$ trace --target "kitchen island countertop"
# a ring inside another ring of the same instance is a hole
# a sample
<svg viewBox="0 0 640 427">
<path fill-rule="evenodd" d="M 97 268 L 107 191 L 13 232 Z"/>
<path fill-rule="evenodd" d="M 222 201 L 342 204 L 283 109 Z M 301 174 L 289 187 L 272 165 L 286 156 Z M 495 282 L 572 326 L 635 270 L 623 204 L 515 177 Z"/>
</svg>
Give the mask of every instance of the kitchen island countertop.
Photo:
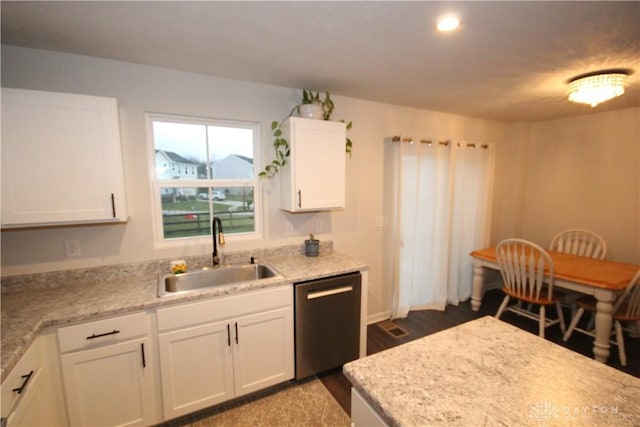
<svg viewBox="0 0 640 427">
<path fill-rule="evenodd" d="M 344 373 L 359 393 L 389 426 L 447 425 L 464 426 L 500 425 L 523 426 L 584 426 L 601 425 L 640 426 L 640 379 L 576 353 L 492 317 L 484 317 L 469 322 L 346 364 L 342 367 Z"/>
<path fill-rule="evenodd" d="M 141 268 L 139 273 L 122 277 L 121 271 L 110 276 L 102 271 L 99 276 L 88 274 L 83 279 L 62 283 L 49 283 L 30 286 L 28 280 L 15 289 L 5 292 L 4 287 L 1 302 L 1 367 L 3 380 L 42 329 L 101 317 L 157 308 L 162 306 L 286 284 L 367 269 L 366 264 L 330 249 L 321 251 L 318 257 L 307 257 L 295 251 L 278 255 L 260 257 L 258 261 L 272 265 L 283 277 L 210 288 L 173 296 L 157 297 L 157 272 Z M 58 282 L 65 276 L 58 275 Z M 33 280 L 43 281 L 41 277 Z"/>
</svg>

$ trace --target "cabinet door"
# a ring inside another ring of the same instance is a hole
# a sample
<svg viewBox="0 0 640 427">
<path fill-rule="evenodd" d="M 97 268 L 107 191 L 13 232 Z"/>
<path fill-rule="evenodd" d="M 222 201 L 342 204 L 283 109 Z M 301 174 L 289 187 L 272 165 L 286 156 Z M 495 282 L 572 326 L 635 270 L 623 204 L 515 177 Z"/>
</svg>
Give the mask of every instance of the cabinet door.
<svg viewBox="0 0 640 427">
<path fill-rule="evenodd" d="M 7 417 L 12 410 L 30 389 L 38 372 L 42 370 L 42 354 L 40 348 L 41 340 L 36 340 L 28 349 L 8 375 L 2 384 L 1 391 L 1 402 L 0 409 L 2 417 Z"/>
<path fill-rule="evenodd" d="M 160 361 L 165 420 L 177 417 L 233 398 L 233 371 L 230 323 L 221 322 L 187 328 L 172 332 L 159 334 Z"/>
<path fill-rule="evenodd" d="M 40 369 L 34 373 L 29 385 L 24 394 L 7 420 L 7 427 L 34 426 L 62 426 L 66 424 L 62 415 L 56 404 L 54 393 L 59 393 L 59 391 L 49 389 L 47 382 L 47 371 Z"/>
<path fill-rule="evenodd" d="M 149 358 L 150 347 L 148 339 L 142 339 L 61 355 L 61 361 L 64 387 L 66 391 L 69 421 L 72 426 L 86 426 L 109 425 L 113 426 L 148 425 L 157 422 L 155 414 L 155 384 Z"/>
<path fill-rule="evenodd" d="M 287 139 L 290 145 L 291 152 L 289 162 L 281 171 L 281 208 L 288 211 L 309 211 L 329 209 L 344 208 L 345 204 L 345 178 L 346 160 L 345 147 L 346 129 L 344 123 L 291 117 L 283 127 Z"/>
<path fill-rule="evenodd" d="M 126 213 L 117 102 L 112 98 L 2 88 L 2 145 L 1 149 L 2 163 L 2 227 L 126 220 Z"/>
<path fill-rule="evenodd" d="M 59 379 L 58 356 L 55 347 L 55 336 L 47 332 L 43 332 L 31 345 L 8 375 L 2 385 L 2 399 L 0 407 L 2 417 L 7 419 L 7 426 L 61 426 L 68 425 L 62 394 L 62 386 Z"/>
<path fill-rule="evenodd" d="M 294 340 L 293 331 L 293 307 L 287 307 L 253 315 L 242 317 L 234 321 L 234 355 L 235 395 L 239 396 L 259 390 L 269 386 L 290 380 L 294 377 L 293 344 Z"/>
</svg>

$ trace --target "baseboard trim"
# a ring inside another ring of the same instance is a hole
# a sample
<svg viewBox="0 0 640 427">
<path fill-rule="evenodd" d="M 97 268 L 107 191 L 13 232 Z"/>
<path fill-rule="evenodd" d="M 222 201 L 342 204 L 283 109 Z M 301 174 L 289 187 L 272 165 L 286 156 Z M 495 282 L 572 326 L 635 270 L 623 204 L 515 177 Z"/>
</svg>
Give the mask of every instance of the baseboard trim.
<svg viewBox="0 0 640 427">
<path fill-rule="evenodd" d="M 390 311 L 387 311 L 383 312 L 370 315 L 367 316 L 367 324 L 369 325 L 377 323 L 381 321 L 387 320 L 390 319 L 391 315 Z"/>
</svg>

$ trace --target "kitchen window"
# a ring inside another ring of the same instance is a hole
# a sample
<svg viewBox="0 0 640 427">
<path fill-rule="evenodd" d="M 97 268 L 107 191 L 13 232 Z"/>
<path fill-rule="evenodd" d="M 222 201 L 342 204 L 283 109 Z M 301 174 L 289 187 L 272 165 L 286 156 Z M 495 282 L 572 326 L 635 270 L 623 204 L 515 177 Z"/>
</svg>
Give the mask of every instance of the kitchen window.
<svg viewBox="0 0 640 427">
<path fill-rule="evenodd" d="M 211 220 L 215 215 L 221 219 L 226 237 L 231 238 L 260 238 L 258 175 L 255 170 L 254 153 L 259 152 L 259 123 L 155 114 L 147 114 L 147 125 L 153 159 L 151 177 L 154 194 L 154 215 L 156 238 L 158 242 L 192 239 L 202 239 L 211 236 Z"/>
</svg>

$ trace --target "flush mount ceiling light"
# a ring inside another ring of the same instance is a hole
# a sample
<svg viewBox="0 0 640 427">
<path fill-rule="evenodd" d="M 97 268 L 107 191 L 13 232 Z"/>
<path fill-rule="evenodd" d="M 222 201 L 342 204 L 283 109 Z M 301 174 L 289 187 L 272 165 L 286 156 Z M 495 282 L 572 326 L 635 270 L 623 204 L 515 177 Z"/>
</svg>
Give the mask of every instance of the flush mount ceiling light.
<svg viewBox="0 0 640 427">
<path fill-rule="evenodd" d="M 459 20 L 456 16 L 448 15 L 440 18 L 437 24 L 437 29 L 442 32 L 446 32 L 454 30 L 459 26 Z"/>
<path fill-rule="evenodd" d="M 628 73 L 622 70 L 611 70 L 609 71 L 602 71 L 590 73 L 575 77 L 569 81 L 568 92 L 568 100 L 574 102 L 588 104 L 594 107 L 601 103 L 621 95 L 625 92 L 627 75 Z"/>
</svg>

